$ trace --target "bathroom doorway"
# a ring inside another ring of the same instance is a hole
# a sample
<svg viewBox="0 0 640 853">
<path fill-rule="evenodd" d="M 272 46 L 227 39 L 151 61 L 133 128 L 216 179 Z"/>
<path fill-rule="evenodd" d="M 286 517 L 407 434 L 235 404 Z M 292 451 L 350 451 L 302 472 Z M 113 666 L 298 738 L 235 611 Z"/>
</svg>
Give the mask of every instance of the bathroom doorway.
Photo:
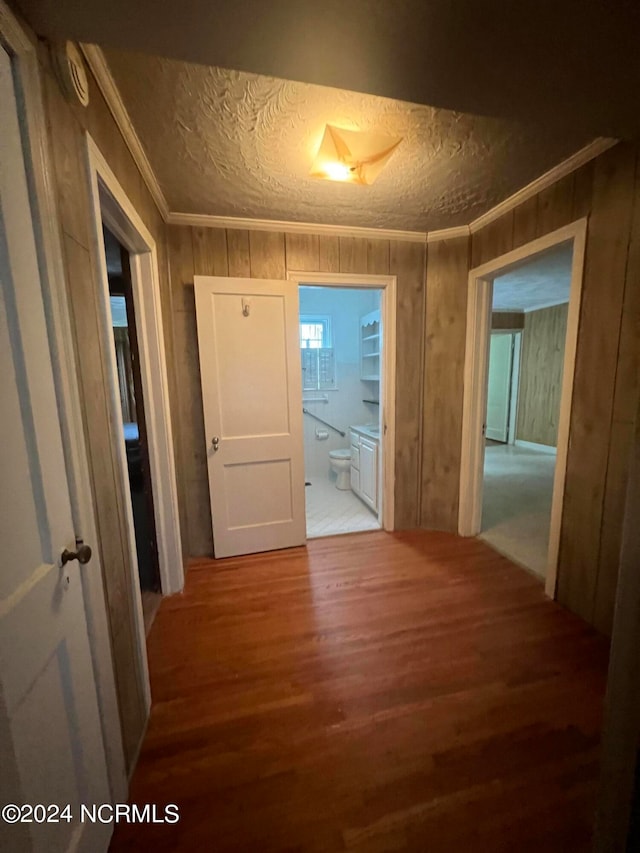
<svg viewBox="0 0 640 853">
<path fill-rule="evenodd" d="M 299 329 L 302 385 L 307 538 L 311 538 L 378 529 L 382 527 L 384 430 L 381 408 L 381 393 L 384 365 L 384 331 L 381 312 L 381 290 L 374 287 L 343 287 L 332 285 L 300 283 L 299 292 Z"/>
</svg>

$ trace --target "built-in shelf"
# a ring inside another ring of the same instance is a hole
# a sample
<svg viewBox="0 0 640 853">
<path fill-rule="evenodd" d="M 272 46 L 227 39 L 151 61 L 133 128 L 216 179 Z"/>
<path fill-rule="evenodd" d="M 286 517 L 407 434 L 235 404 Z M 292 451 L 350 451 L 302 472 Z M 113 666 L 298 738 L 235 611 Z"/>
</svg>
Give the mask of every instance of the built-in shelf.
<svg viewBox="0 0 640 853">
<path fill-rule="evenodd" d="M 380 337 L 380 310 L 375 310 L 361 317 L 360 322 L 360 378 L 364 381 L 379 381 Z"/>
</svg>

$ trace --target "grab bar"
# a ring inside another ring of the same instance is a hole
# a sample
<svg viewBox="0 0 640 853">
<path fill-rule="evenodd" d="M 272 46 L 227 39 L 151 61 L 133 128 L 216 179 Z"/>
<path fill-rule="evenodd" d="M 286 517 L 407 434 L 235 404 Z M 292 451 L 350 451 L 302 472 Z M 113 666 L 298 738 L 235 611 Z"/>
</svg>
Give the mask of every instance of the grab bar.
<svg viewBox="0 0 640 853">
<path fill-rule="evenodd" d="M 326 421 L 303 407 L 303 414 L 308 415 L 339 434 L 343 437 L 345 437 L 346 433 Z"/>
</svg>

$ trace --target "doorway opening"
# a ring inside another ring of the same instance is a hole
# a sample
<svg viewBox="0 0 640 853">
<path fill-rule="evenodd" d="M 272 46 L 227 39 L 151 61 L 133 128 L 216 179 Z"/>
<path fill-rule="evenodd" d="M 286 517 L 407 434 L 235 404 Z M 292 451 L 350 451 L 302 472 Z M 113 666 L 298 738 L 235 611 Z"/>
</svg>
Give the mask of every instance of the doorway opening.
<svg viewBox="0 0 640 853">
<path fill-rule="evenodd" d="M 129 253 L 113 234 L 103 224 L 103 232 L 109 290 L 113 337 L 123 429 L 122 439 L 125 445 L 129 491 L 134 527 L 139 581 L 145 630 L 148 634 L 161 600 L 161 587 L 151 470 L 138 342 L 138 334 L 131 278 Z"/>
<path fill-rule="evenodd" d="M 313 538 L 381 528 L 382 494 L 382 468 L 384 432 L 381 426 L 380 391 L 384 367 L 384 343 L 380 290 L 373 288 L 341 288 L 318 284 L 299 286 L 299 328 L 302 384 L 306 515 L 307 538 Z"/>
<path fill-rule="evenodd" d="M 568 442 L 587 222 L 583 218 L 470 271 L 469 275 L 459 519 L 460 536 L 480 535 L 496 548 L 544 579 L 546 594 L 555 597 Z"/>
<path fill-rule="evenodd" d="M 492 312 L 487 385 L 485 453 L 484 457 L 481 538 L 544 580 L 546 573 L 556 457 L 573 248 L 571 243 L 564 243 L 523 262 L 493 280 Z"/>
</svg>

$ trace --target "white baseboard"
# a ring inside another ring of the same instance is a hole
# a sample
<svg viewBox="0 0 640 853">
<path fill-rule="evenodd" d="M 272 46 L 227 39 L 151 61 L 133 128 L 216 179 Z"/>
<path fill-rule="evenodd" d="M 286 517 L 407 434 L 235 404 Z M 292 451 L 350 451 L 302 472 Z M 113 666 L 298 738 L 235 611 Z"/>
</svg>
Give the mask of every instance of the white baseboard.
<svg viewBox="0 0 640 853">
<path fill-rule="evenodd" d="M 556 454 L 557 450 L 556 446 L 551 446 L 527 441 L 523 440 L 515 439 L 515 445 L 525 448 L 535 450 L 546 453 L 551 454 Z"/>
</svg>

